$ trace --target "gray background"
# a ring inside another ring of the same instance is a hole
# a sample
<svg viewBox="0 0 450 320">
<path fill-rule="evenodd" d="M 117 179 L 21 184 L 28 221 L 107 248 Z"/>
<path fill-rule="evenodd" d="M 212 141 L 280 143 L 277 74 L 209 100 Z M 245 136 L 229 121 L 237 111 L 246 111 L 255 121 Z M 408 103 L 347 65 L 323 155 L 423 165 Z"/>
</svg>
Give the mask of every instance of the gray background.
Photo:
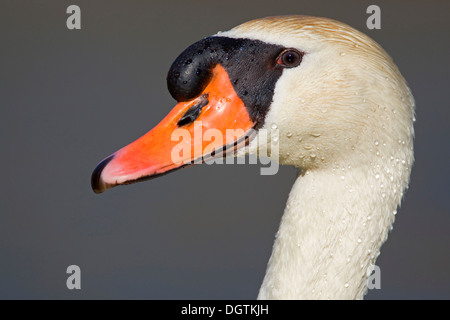
<svg viewBox="0 0 450 320">
<path fill-rule="evenodd" d="M 175 104 L 166 88 L 165 77 L 171 63 L 184 48 L 202 38 L 254 18 L 279 14 L 307 14 L 338 19 L 370 35 L 392 55 L 411 87 L 417 103 L 416 156 L 411 183 L 388 241 L 382 248 L 377 264 L 381 269 L 382 289 L 369 291 L 366 299 L 450 299 L 449 204 L 449 58 L 450 4 L 446 1 L 249 1 L 0 1 L 0 147 L 0 298 L 57 299 L 116 299 L 121 298 L 172 299 L 252 299 L 256 297 L 269 258 L 274 237 L 295 173 L 293 167 L 282 167 L 276 176 L 261 176 L 257 165 L 198 166 L 143 183 L 113 189 L 99 196 L 90 190 L 90 173 L 100 160 L 146 132 L 160 121 Z M 82 30 L 70 32 L 66 27 L 66 7 L 71 4 L 80 5 L 82 13 Z M 382 8 L 382 30 L 366 29 L 366 7 L 376 3 Z M 66 289 L 66 267 L 72 264 L 80 265 L 82 272 L 82 290 Z"/>
</svg>

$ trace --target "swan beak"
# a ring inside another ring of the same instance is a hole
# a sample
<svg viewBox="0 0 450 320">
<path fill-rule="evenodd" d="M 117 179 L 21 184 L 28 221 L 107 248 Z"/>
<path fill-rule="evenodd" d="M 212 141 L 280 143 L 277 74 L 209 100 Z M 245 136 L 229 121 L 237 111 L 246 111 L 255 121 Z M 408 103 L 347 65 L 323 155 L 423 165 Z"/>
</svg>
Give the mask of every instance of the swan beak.
<svg viewBox="0 0 450 320">
<path fill-rule="evenodd" d="M 199 96 L 189 101 L 179 102 L 162 121 L 145 135 L 111 155 L 98 164 L 91 176 L 91 185 L 94 193 L 101 193 L 114 186 L 132 183 L 156 177 L 186 166 L 204 162 L 207 157 L 216 157 L 224 152 L 234 151 L 244 144 L 248 143 L 248 136 L 253 130 L 254 125 L 243 102 L 236 93 L 224 68 L 218 64 L 213 70 L 211 80 Z M 229 132 L 233 132 L 231 140 Z"/>
</svg>

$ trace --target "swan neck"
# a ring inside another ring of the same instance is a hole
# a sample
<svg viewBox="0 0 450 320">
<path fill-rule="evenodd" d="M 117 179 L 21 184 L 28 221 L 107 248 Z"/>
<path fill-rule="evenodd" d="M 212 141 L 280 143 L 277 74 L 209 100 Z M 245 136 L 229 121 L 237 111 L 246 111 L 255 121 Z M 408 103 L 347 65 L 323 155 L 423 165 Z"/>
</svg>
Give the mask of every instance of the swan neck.
<svg viewBox="0 0 450 320">
<path fill-rule="evenodd" d="M 367 290 L 367 280 L 373 268 L 381 246 L 393 224 L 397 206 L 400 201 L 402 188 L 397 186 L 402 179 L 385 173 L 380 173 L 374 168 L 351 168 L 343 166 L 334 170 L 299 171 L 299 175 L 290 193 L 285 211 L 282 218 L 264 280 L 259 293 L 258 299 L 362 299 Z M 395 194 L 394 188 L 398 189 Z"/>
</svg>

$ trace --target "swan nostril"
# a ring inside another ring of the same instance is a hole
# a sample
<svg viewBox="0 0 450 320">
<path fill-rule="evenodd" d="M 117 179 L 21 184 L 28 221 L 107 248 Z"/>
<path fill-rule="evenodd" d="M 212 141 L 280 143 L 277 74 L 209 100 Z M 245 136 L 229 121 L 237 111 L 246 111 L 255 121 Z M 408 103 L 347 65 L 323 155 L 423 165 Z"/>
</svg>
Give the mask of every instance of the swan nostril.
<svg viewBox="0 0 450 320">
<path fill-rule="evenodd" d="M 208 94 L 203 94 L 197 99 L 198 101 L 193 106 L 188 109 L 177 123 L 178 127 L 181 127 L 189 124 L 195 121 L 199 116 L 204 106 L 206 106 L 209 102 L 208 98 Z"/>
</svg>

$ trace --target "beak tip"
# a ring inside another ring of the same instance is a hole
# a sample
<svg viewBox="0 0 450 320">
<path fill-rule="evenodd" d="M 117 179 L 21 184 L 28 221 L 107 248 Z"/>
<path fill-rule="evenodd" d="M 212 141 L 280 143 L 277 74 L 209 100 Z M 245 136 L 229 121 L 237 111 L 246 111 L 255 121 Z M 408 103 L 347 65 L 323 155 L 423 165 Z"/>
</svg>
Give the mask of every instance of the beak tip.
<svg viewBox="0 0 450 320">
<path fill-rule="evenodd" d="M 108 189 L 113 187 L 114 185 L 107 183 L 104 182 L 101 176 L 104 169 L 107 165 L 114 157 L 114 155 L 111 155 L 105 159 L 100 162 L 94 170 L 91 176 L 91 186 L 94 193 L 98 194 L 102 193 Z"/>
<path fill-rule="evenodd" d="M 100 183 L 96 185 L 92 185 L 92 189 L 95 194 L 100 194 L 107 190 L 108 189 L 112 187 L 103 183 L 103 181 L 100 181 Z"/>
</svg>

